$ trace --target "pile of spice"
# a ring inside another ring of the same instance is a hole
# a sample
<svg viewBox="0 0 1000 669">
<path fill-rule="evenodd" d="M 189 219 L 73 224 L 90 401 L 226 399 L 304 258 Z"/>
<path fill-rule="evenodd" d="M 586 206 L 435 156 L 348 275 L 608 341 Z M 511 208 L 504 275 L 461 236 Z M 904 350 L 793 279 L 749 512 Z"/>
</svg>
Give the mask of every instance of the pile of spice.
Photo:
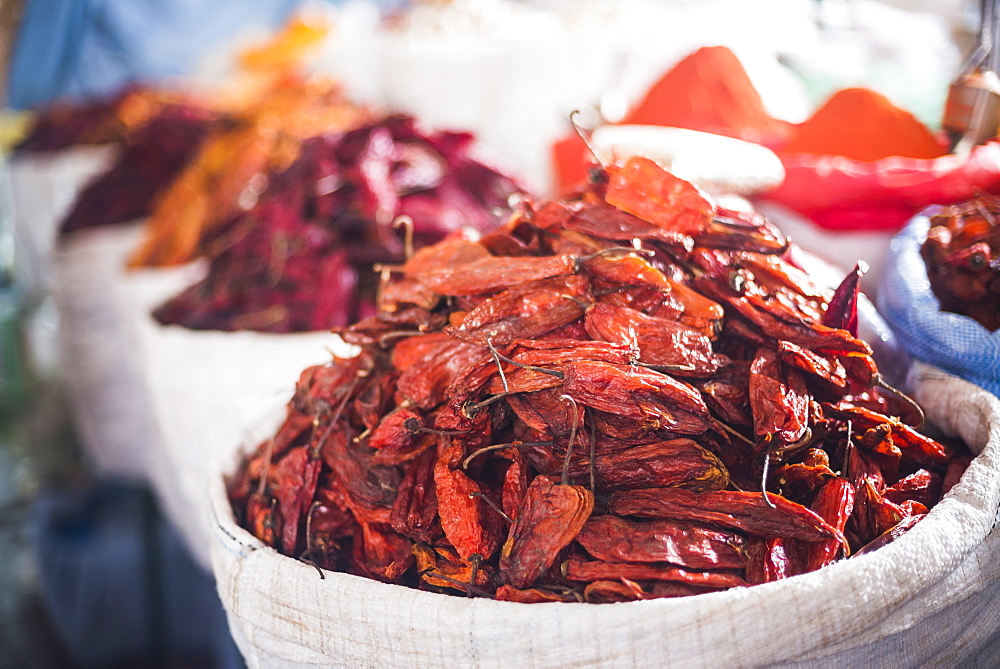
<svg viewBox="0 0 1000 669">
<path fill-rule="evenodd" d="M 121 151 L 113 165 L 85 188 L 77 197 L 72 209 L 61 224 L 61 233 L 67 233 L 80 229 L 131 221 L 148 215 L 157 196 L 170 184 L 208 135 L 211 127 L 221 119 L 218 113 L 194 104 L 171 103 L 162 106 L 148 122 L 131 132 L 123 141 Z"/>
<path fill-rule="evenodd" d="M 820 288 L 786 258 L 787 242 L 759 216 L 720 209 L 693 187 L 644 158 L 633 159 L 597 172 L 590 184 L 565 198 L 525 208 L 502 228 L 475 241 L 458 235 L 414 253 L 380 290 L 377 314 L 339 331 L 361 353 L 303 371 L 281 428 L 249 455 L 227 483 L 236 518 L 255 536 L 289 556 L 320 567 L 437 592 L 525 602 L 610 602 L 690 595 L 771 581 L 807 572 L 891 541 L 921 519 L 960 476 L 970 458 L 917 432 L 919 409 L 883 382 L 866 343 L 856 338 L 857 271 L 835 293 Z"/>
<path fill-rule="evenodd" d="M 1000 328 L 1000 211 L 1000 198 L 984 195 L 971 201 L 945 208 L 931 217 L 927 238 L 921 247 L 921 255 L 925 262 L 932 291 L 939 301 L 942 310 L 969 316 L 992 332 Z"/>
<path fill-rule="evenodd" d="M 370 122 L 372 114 L 347 99 L 339 85 L 332 81 L 289 74 L 253 92 L 250 101 L 241 104 L 224 125 L 216 127 L 153 205 L 143 239 L 129 261 L 132 267 L 165 266 L 185 263 L 206 254 L 206 245 L 233 216 L 251 207 L 266 187 L 268 174 L 286 169 L 298 156 L 302 142 L 325 133 L 340 133 Z"/>
<path fill-rule="evenodd" d="M 761 97 L 739 59 L 728 47 L 710 46 L 698 49 L 681 60 L 652 85 L 644 97 L 620 123 L 674 127 L 712 133 L 770 146 L 779 146 L 787 141 L 793 125 L 774 118 L 767 112 Z M 584 180 L 591 156 L 583 142 L 574 132 L 553 146 L 557 181 L 562 189 L 572 187 Z"/>
<path fill-rule="evenodd" d="M 870 162 L 891 156 L 898 156 L 922 159 L 932 159 L 947 154 L 947 146 L 911 113 L 896 106 L 885 96 L 866 88 L 848 88 L 836 92 L 807 120 L 795 127 L 787 143 L 781 147 L 782 154 L 805 153 L 842 156 L 860 161 Z"/>
<path fill-rule="evenodd" d="M 183 105 L 192 103 L 179 93 L 142 85 L 128 85 L 112 96 L 79 101 L 58 100 L 35 112 L 28 135 L 14 148 L 17 153 L 51 152 L 66 149 L 74 146 L 115 144 L 124 142 L 134 133 L 139 131 L 167 105 Z"/>
<path fill-rule="evenodd" d="M 322 330 L 345 325 L 372 312 L 379 276 L 371 270 L 374 264 L 399 262 L 403 257 L 404 234 L 393 225 L 405 219 L 410 241 L 420 247 L 436 241 L 461 228 L 484 231 L 494 229 L 510 215 L 509 197 L 522 190 L 512 177 L 471 157 L 472 137 L 469 133 L 421 132 L 412 117 L 392 116 L 344 133 L 324 135 L 303 142 L 295 160 L 285 169 L 270 176 L 268 186 L 251 208 L 216 226 L 199 242 L 210 259 L 208 276 L 154 311 L 158 322 L 198 329 L 292 332 Z"/>
</svg>

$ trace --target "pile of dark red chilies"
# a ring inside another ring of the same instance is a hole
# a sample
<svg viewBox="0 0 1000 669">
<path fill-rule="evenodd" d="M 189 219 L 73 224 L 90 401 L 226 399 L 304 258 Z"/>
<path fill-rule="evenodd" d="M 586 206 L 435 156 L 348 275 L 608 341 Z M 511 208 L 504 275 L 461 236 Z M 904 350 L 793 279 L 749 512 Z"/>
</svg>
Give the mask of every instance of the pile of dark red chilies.
<svg viewBox="0 0 1000 669">
<path fill-rule="evenodd" d="M 929 234 L 921 249 L 921 254 L 925 262 L 931 287 L 943 310 L 969 316 L 991 331 L 1000 330 L 1000 201 L 997 197 L 984 195 L 968 202 L 944 208 L 931 217 Z"/>
<path fill-rule="evenodd" d="M 642 158 L 595 172 L 591 185 L 561 200 L 525 207 L 507 225 L 475 242 L 457 236 L 416 252 L 380 289 L 378 314 L 339 331 L 361 354 L 304 370 L 282 427 L 250 456 L 227 483 L 238 522 L 271 547 L 316 566 L 433 591 L 522 602 L 609 602 L 689 595 L 766 582 L 817 569 L 845 557 L 886 544 L 921 519 L 961 474 L 970 459 L 917 432 L 918 409 L 882 382 L 867 344 L 855 337 L 857 273 L 831 295 L 783 258 L 788 244 L 760 217 L 719 209 L 690 185 Z"/>
<path fill-rule="evenodd" d="M 207 277 L 164 304 L 153 314 L 159 322 L 197 329 L 298 332 L 342 326 L 372 312 L 378 281 L 372 265 L 401 260 L 407 235 L 399 224 L 405 221 L 415 245 L 426 245 L 464 227 L 482 231 L 495 228 L 510 215 L 509 197 L 523 190 L 515 180 L 471 156 L 472 134 L 447 132 L 427 134 L 418 129 L 412 117 L 393 116 L 344 133 L 313 138 L 304 143 L 298 158 L 283 172 L 270 175 L 267 187 L 253 206 L 234 217 L 208 245 L 210 261 Z"/>
<path fill-rule="evenodd" d="M 172 103 L 163 106 L 151 120 L 124 140 L 121 152 L 111 167 L 80 192 L 71 210 L 61 224 L 61 233 L 67 233 L 80 229 L 131 221 L 148 215 L 157 197 L 173 180 L 207 137 L 212 126 L 220 120 L 218 114 L 194 105 Z"/>
</svg>

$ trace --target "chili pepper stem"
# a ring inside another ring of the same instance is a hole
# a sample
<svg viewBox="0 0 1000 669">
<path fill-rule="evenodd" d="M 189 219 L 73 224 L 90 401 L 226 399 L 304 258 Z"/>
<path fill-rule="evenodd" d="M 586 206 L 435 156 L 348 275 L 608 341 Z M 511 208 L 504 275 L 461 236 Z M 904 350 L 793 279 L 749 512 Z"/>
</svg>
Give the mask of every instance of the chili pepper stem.
<svg viewBox="0 0 1000 669">
<path fill-rule="evenodd" d="M 384 344 L 391 339 L 404 338 L 426 334 L 427 333 L 416 330 L 399 330 L 385 333 L 379 336 L 378 340 L 377 340 L 380 345 Z"/>
<path fill-rule="evenodd" d="M 310 566 L 316 569 L 321 579 L 321 580 L 325 580 L 325 575 L 321 567 L 314 561 L 306 557 L 307 552 L 305 552 L 297 559 L 301 562 Z"/>
<path fill-rule="evenodd" d="M 920 429 L 924 424 L 926 417 L 922 409 L 914 400 L 904 393 L 886 382 L 881 373 L 877 373 L 874 377 L 875 385 L 891 393 L 908 405 L 916 412 L 919 417 L 919 423 L 913 426 L 916 429 Z"/>
<path fill-rule="evenodd" d="M 478 403 L 466 403 L 462 408 L 462 412 L 465 417 L 470 418 L 476 414 L 482 409 L 505 397 L 509 394 L 505 392 L 494 395 Z"/>
<path fill-rule="evenodd" d="M 739 439 L 750 446 L 755 446 L 754 442 L 721 421 L 713 418 L 713 423 L 718 427 Z"/>
<path fill-rule="evenodd" d="M 489 598 L 494 598 L 491 594 L 470 584 L 444 575 L 433 571 L 433 569 L 429 569 L 422 574 L 432 573 L 434 578 L 439 579 L 457 586 L 474 596 Z"/>
<path fill-rule="evenodd" d="M 304 554 L 310 553 L 312 549 L 311 542 L 311 528 L 312 516 L 316 508 L 322 504 L 318 500 L 314 500 L 311 505 L 306 515 L 306 549 Z"/>
<path fill-rule="evenodd" d="M 602 169 L 606 169 L 607 165 L 602 161 L 597 151 L 592 139 L 591 133 L 583 128 L 576 119 L 581 112 L 578 108 L 569 114 L 569 119 L 575 131 L 585 144 L 595 161 Z"/>
<path fill-rule="evenodd" d="M 765 457 L 762 475 L 761 486 L 761 490 L 764 502 L 772 509 L 777 508 L 770 499 L 766 488 L 767 486 L 767 480 L 769 472 L 771 459 L 769 451 L 765 453 Z"/>
<path fill-rule="evenodd" d="M 585 407 L 585 415 L 589 429 L 589 480 L 591 493 L 595 493 L 596 481 L 596 426 L 592 411 L 590 407 Z"/>
<path fill-rule="evenodd" d="M 404 228 L 404 257 L 407 261 L 414 255 L 414 223 L 411 217 L 406 215 L 400 215 L 393 221 L 392 226 L 395 229 Z"/>
<path fill-rule="evenodd" d="M 355 377 L 340 403 L 334 413 L 325 432 L 310 453 L 310 458 L 315 458 L 319 456 L 319 452 L 331 433 L 348 401 L 352 397 L 354 389 L 358 382 L 359 377 Z"/>
<path fill-rule="evenodd" d="M 473 452 L 462 461 L 462 470 L 467 470 L 469 463 L 481 454 L 505 448 L 516 447 L 552 446 L 554 442 L 548 441 L 544 441 L 524 442 L 517 441 L 492 445 L 480 448 Z"/>
<path fill-rule="evenodd" d="M 475 491 L 469 494 L 469 498 L 477 498 L 481 499 L 509 523 L 512 524 L 513 520 L 492 500 L 488 496 L 483 493 L 478 491 Z"/>
<path fill-rule="evenodd" d="M 505 356 L 494 349 L 492 349 L 494 354 L 503 360 L 520 368 L 538 372 L 550 375 L 560 379 L 564 378 L 563 372 L 525 364 L 515 361 Z"/>
<path fill-rule="evenodd" d="M 415 431 L 422 433 L 430 433 L 440 435 L 446 435 L 450 436 L 468 434 L 470 430 L 442 430 L 425 426 L 422 426 Z"/>
<path fill-rule="evenodd" d="M 267 477 L 271 463 L 274 445 L 274 439 L 272 438 L 268 440 L 268 444 L 266 448 L 265 456 L 260 478 L 258 482 L 257 495 L 263 496 L 267 481 Z"/>
<path fill-rule="evenodd" d="M 483 558 L 481 554 L 477 553 L 471 554 L 469 560 L 472 567 L 470 577 L 470 585 L 474 586 L 476 582 L 481 562 Z M 467 597 L 471 598 L 473 595 L 471 588 L 467 592 Z"/>
<path fill-rule="evenodd" d="M 578 406 L 575 400 L 570 396 L 565 394 L 558 396 L 560 400 L 569 402 L 572 406 L 573 418 L 567 450 L 562 469 L 561 484 L 568 485 L 568 480 L 569 466 L 573 448 L 575 443 L 577 433 L 579 418 Z"/>
<path fill-rule="evenodd" d="M 502 383 L 504 395 L 505 394 L 509 393 L 509 388 L 507 380 L 500 361 L 499 354 L 494 346 L 492 340 L 492 334 L 487 340 L 487 344 L 496 365 Z"/>
</svg>

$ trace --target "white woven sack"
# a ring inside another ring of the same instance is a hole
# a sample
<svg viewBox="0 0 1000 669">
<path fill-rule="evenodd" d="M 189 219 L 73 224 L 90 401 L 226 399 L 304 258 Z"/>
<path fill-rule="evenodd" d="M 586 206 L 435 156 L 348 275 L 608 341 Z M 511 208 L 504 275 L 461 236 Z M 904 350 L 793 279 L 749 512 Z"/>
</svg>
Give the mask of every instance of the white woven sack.
<svg viewBox="0 0 1000 669">
<path fill-rule="evenodd" d="M 440 595 L 326 571 L 322 580 L 314 568 L 278 554 L 236 525 L 224 490 L 223 473 L 233 471 L 242 450 L 222 460 L 211 481 L 216 528 L 212 551 L 213 567 L 233 635 L 250 667 L 383 666 L 436 667 L 676 666 L 685 667 L 752 666 L 893 666 L 956 665 L 975 661 L 993 663 L 1000 652 L 1000 535 L 992 530 L 1000 498 L 1000 400 L 973 385 L 929 367 L 917 366 L 911 375 L 914 393 L 935 423 L 947 433 L 960 435 L 979 454 L 961 481 L 922 521 L 897 541 L 873 553 L 775 583 L 691 597 L 613 604 L 523 604 Z M 273 433 L 282 415 L 276 408 L 274 418 L 253 437 L 261 439 Z M 244 442 L 251 449 L 258 439 Z"/>
<path fill-rule="evenodd" d="M 125 267 L 126 258 L 141 234 L 141 228 L 134 223 L 76 231 L 62 239 L 54 253 L 51 290 L 58 314 L 57 343 L 61 378 L 66 388 L 70 412 L 86 453 L 99 476 L 140 481 L 146 478 L 146 456 L 159 442 L 141 366 L 140 343 L 132 311 L 148 307 L 194 279 L 189 270 L 159 270 L 152 274 L 128 272 Z"/>
<path fill-rule="evenodd" d="M 177 326 L 161 326 L 146 312 L 136 314 L 142 345 L 141 369 L 149 385 L 154 417 L 162 438 L 161 447 L 150 452 L 149 478 L 167 516 L 178 529 L 195 560 L 208 571 L 210 567 L 211 515 L 207 475 L 218 454 L 245 440 L 248 426 L 255 426 L 277 399 L 289 397 L 303 368 L 329 361 L 331 341 L 340 341 L 326 332 L 295 334 L 270 334 L 247 332 L 196 331 Z M 350 348 L 339 352 L 349 354 Z"/>
<path fill-rule="evenodd" d="M 52 269 L 52 258 L 59 227 L 72 206 L 79 192 L 88 182 L 102 174 L 111 165 L 117 150 L 111 146 L 80 146 L 56 152 L 35 153 L 16 156 L 5 162 L 3 180 L 3 205 L 13 223 L 16 278 L 21 287 L 34 294 L 43 294 L 47 288 Z"/>
</svg>

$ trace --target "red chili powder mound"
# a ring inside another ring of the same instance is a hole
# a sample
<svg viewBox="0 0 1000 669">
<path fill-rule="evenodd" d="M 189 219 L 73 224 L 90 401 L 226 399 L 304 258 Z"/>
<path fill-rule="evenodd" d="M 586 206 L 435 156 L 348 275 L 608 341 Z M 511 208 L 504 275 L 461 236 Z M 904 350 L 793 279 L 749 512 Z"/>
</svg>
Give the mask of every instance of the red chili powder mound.
<svg viewBox="0 0 1000 669">
<path fill-rule="evenodd" d="M 896 106 L 883 95 L 866 88 L 849 88 L 838 91 L 831 97 L 807 120 L 798 126 L 787 144 L 780 149 L 784 153 L 804 153 L 838 155 L 861 161 L 872 161 L 891 156 L 931 159 L 944 155 L 947 149 L 925 125 L 909 112 Z"/>
<path fill-rule="evenodd" d="M 768 144 L 787 138 L 789 124 L 771 117 L 765 110 L 762 99 L 736 55 L 726 46 L 701 47 L 680 61 L 649 90 L 645 98 L 625 119 L 622 123 L 661 125 L 710 132 L 740 139 Z"/>
<path fill-rule="evenodd" d="M 621 123 L 676 127 L 713 133 L 775 147 L 786 142 L 792 129 L 792 124 L 771 117 L 765 110 L 762 99 L 736 55 L 726 46 L 701 47 L 677 63 L 651 87 L 642 101 L 623 119 Z M 561 192 L 581 182 L 585 178 L 590 159 L 584 143 L 573 132 L 554 144 L 552 148 L 557 191 Z"/>
</svg>

